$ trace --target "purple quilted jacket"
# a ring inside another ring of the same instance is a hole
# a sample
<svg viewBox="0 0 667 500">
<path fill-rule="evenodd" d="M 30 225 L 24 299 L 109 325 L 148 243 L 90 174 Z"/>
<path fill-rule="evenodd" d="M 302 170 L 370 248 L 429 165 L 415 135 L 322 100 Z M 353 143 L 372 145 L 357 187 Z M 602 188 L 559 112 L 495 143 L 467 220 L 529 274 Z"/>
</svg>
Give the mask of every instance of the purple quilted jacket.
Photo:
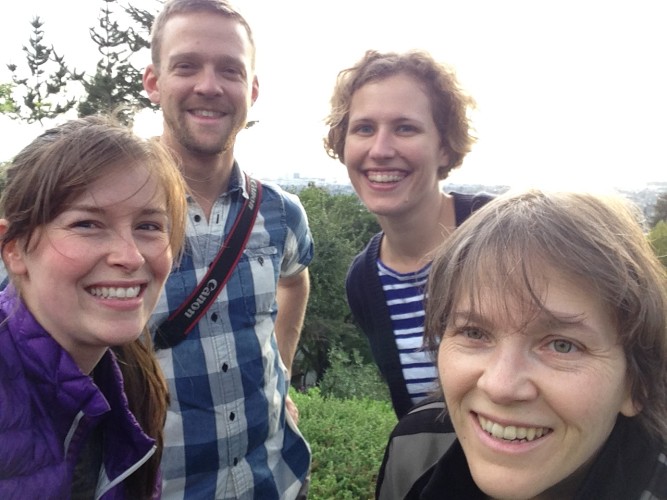
<svg viewBox="0 0 667 500">
<path fill-rule="evenodd" d="M 67 499 L 70 495 L 74 468 L 83 444 L 93 428 L 100 426 L 103 434 L 103 466 L 98 480 L 96 498 L 107 500 L 125 498 L 122 481 L 155 453 L 155 442 L 143 432 L 128 408 L 119 367 L 112 353 L 108 351 L 95 369 L 95 381 L 81 372 L 70 356 L 37 322 L 10 285 L 0 296 L 0 499 Z"/>
</svg>

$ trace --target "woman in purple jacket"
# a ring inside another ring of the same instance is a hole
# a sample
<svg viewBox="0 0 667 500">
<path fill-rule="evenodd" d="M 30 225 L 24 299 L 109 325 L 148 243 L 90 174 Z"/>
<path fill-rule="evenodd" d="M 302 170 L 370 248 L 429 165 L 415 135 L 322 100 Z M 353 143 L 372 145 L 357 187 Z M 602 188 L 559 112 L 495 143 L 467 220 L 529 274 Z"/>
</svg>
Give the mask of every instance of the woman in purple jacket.
<svg viewBox="0 0 667 500">
<path fill-rule="evenodd" d="M 181 244 L 184 230 L 185 190 L 178 170 L 170 156 L 156 143 L 138 139 L 128 130 L 104 118 L 89 118 L 72 121 L 43 133 L 15 157 L 8 170 L 1 203 L 0 246 L 10 283 L 0 295 L 0 498 L 147 498 L 160 496 L 159 468 L 161 437 L 168 397 L 165 382 L 153 358 L 146 325 Z"/>
</svg>

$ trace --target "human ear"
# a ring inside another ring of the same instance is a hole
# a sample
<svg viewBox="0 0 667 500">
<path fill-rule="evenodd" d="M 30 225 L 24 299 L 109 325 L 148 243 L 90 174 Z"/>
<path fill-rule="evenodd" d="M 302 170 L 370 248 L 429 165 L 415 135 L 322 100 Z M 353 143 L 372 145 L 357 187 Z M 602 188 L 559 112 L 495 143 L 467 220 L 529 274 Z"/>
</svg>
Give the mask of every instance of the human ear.
<svg viewBox="0 0 667 500">
<path fill-rule="evenodd" d="M 257 76 L 254 76 L 253 79 L 251 93 L 251 105 L 255 105 L 254 104 L 258 97 L 259 93 L 259 84 Z"/>
<path fill-rule="evenodd" d="M 439 164 L 441 169 L 447 171 L 451 170 L 451 167 L 449 166 L 450 162 L 449 154 L 448 153 L 444 147 L 440 147 L 440 153 Z"/>
<path fill-rule="evenodd" d="M 619 412 L 623 415 L 627 417 L 633 417 L 640 413 L 642 409 L 642 406 L 634 401 L 631 391 L 629 386 L 626 391 L 625 399 L 623 401 L 620 408 Z"/>
<path fill-rule="evenodd" d="M 10 275 L 14 275 L 16 276 L 26 274 L 27 270 L 24 260 L 24 251 L 22 247 L 16 239 L 6 242 L 2 251 L 2 258 Z M 5 219 L 0 219 L 0 239 L 6 234 L 8 227 L 8 221 Z"/>
<path fill-rule="evenodd" d="M 160 94 L 159 90 L 157 70 L 154 64 L 149 64 L 146 68 L 144 72 L 142 80 L 143 86 L 151 102 L 155 104 L 160 104 Z"/>
</svg>

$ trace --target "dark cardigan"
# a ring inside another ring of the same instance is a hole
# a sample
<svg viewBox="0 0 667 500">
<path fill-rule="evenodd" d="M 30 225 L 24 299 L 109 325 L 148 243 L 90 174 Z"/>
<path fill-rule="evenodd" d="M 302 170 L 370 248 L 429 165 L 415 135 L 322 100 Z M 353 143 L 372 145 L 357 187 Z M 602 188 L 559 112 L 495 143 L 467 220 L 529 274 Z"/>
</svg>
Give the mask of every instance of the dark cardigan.
<svg viewBox="0 0 667 500">
<path fill-rule="evenodd" d="M 395 339 L 388 308 L 377 270 L 380 243 L 383 235 L 381 231 L 373 237 L 363 251 L 356 256 L 348 270 L 346 281 L 347 300 L 354 319 L 368 339 L 373 357 L 381 373 L 388 385 L 394 410 L 399 418 L 406 414 L 412 406 L 400 363 L 399 354 Z M 456 193 L 451 193 L 454 199 L 456 226 L 460 225 L 473 212 L 492 199 L 492 195 L 484 194 L 471 195 Z"/>
</svg>

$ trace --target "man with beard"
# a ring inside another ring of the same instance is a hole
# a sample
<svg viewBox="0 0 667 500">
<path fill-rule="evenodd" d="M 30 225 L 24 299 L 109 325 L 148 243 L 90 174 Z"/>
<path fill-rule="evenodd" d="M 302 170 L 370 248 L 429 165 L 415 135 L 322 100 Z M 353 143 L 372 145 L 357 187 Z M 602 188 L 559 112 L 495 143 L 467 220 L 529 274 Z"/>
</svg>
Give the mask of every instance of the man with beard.
<svg viewBox="0 0 667 500">
<path fill-rule="evenodd" d="M 297 498 L 304 493 L 310 458 L 309 447 L 297 429 L 298 411 L 287 395 L 291 367 L 305 313 L 309 290 L 308 266 L 314 251 L 305 213 L 298 199 L 273 185 L 258 185 L 242 172 L 233 155 L 236 136 L 246 125 L 248 109 L 258 97 L 259 85 L 254 71 L 255 49 L 251 30 L 244 18 L 224 0 L 170 0 L 156 18 L 151 37 L 152 63 L 146 68 L 142 82 L 152 102 L 160 104 L 165 122 L 161 139 L 177 156 L 190 191 L 186 248 L 179 264 L 171 273 L 153 319 L 158 358 L 165 373 L 172 398 L 165 426 L 165 447 L 162 464 L 164 498 L 229 499 L 262 498 Z M 189 330 L 179 331 L 176 340 L 166 334 L 165 319 L 172 319 L 184 302 L 192 305 L 190 313 L 204 308 L 196 297 L 204 297 L 221 284 L 204 276 L 216 260 L 247 200 L 259 191 L 259 209 L 243 252 L 229 265 L 231 276 L 211 304 Z M 203 277 L 214 286 L 197 288 Z"/>
</svg>

